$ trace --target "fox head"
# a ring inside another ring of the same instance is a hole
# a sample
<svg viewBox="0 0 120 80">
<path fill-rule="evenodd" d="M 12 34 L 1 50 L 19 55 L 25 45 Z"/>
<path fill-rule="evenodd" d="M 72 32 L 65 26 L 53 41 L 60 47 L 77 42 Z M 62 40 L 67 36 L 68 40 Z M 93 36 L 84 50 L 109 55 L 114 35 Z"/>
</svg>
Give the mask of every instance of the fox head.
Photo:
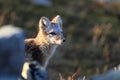
<svg viewBox="0 0 120 80">
<path fill-rule="evenodd" d="M 42 17 L 39 22 L 39 29 L 41 30 L 38 30 L 42 32 L 42 36 L 43 34 L 46 40 L 47 40 L 49 44 L 53 44 L 60 45 L 64 42 L 65 42 L 65 37 L 63 35 L 62 24 L 62 20 L 60 16 L 58 15 L 50 21 L 47 17 Z"/>
</svg>

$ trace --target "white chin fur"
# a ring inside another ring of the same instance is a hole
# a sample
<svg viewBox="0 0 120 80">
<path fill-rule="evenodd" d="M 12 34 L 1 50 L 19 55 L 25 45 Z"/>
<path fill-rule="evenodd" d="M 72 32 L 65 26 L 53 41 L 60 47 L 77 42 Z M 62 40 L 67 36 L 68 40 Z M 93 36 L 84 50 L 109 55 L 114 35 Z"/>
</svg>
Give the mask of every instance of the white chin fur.
<svg viewBox="0 0 120 80">
<path fill-rule="evenodd" d="M 60 41 L 57 41 L 56 44 L 61 45 L 62 43 L 61 39 Z"/>
<path fill-rule="evenodd" d="M 50 44 L 59 45 L 61 45 L 63 43 L 62 40 L 57 40 L 59 41 L 51 41 Z"/>
</svg>

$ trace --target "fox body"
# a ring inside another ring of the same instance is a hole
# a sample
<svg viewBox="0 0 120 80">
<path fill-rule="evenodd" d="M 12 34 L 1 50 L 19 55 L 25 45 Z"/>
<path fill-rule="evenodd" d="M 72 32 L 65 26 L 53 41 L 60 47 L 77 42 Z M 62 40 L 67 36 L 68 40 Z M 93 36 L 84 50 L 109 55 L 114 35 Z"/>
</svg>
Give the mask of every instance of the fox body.
<svg viewBox="0 0 120 80">
<path fill-rule="evenodd" d="M 26 52 L 26 62 L 24 64 L 22 73 L 22 77 L 26 79 L 27 80 L 34 80 L 28 76 L 30 76 L 29 74 L 31 69 L 30 68 L 31 63 L 33 67 L 34 66 L 35 69 L 37 65 L 37 69 L 39 70 L 43 69 L 45 70 L 48 64 L 50 59 L 53 55 L 58 45 L 61 45 L 64 41 L 65 43 L 65 39 L 62 32 L 63 32 L 62 29 L 62 20 L 60 16 L 58 14 L 56 17 L 51 20 L 53 21 L 51 21 L 46 17 L 42 17 L 39 22 L 39 31 L 36 37 L 34 38 L 27 39 L 25 40 Z M 42 80 L 40 79 L 33 79 L 36 80 Z M 29 78 L 31 79 L 28 79 Z"/>
</svg>

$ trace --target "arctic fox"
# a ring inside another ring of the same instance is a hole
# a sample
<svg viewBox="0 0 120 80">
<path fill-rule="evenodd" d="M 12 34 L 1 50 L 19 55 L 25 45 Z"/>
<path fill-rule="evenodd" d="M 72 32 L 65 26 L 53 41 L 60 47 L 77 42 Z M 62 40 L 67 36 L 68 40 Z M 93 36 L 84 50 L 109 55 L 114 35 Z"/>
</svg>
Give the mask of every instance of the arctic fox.
<svg viewBox="0 0 120 80">
<path fill-rule="evenodd" d="M 61 45 L 64 41 L 65 43 L 65 37 L 63 35 L 62 24 L 62 20 L 60 16 L 58 14 L 56 17 L 51 20 L 53 21 L 51 21 L 46 17 L 41 17 L 40 21 L 39 22 L 39 31 L 36 37 L 34 38 L 27 39 L 25 40 L 26 52 L 26 60 L 24 64 L 22 74 L 21 74 L 23 78 L 27 79 L 28 80 L 34 80 L 32 79 L 28 79 L 29 75 L 28 76 L 30 68 L 31 63 L 33 66 L 33 63 L 35 68 L 36 66 L 40 68 L 41 68 L 41 65 L 43 69 L 46 69 L 47 66 L 51 57 L 52 57 L 58 45 Z M 37 80 L 42 80 L 40 79 L 34 79 Z"/>
</svg>

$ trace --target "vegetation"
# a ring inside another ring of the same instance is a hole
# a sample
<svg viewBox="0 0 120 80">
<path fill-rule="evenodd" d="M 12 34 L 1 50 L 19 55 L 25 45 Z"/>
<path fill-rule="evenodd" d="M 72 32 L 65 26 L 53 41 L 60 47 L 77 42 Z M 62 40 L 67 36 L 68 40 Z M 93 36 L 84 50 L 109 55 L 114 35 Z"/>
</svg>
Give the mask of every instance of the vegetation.
<svg viewBox="0 0 120 80">
<path fill-rule="evenodd" d="M 63 19 L 63 24 L 64 34 L 66 35 L 67 41 L 64 45 L 59 48 L 58 48 L 57 52 L 52 60 L 51 60 L 48 71 L 49 71 L 50 78 L 53 80 L 53 77 L 50 76 L 56 76 L 56 74 L 60 73 L 65 76 L 67 76 L 72 74 L 77 70 L 81 71 L 80 72 L 81 77 L 82 76 L 86 75 L 88 77 L 96 74 L 100 74 L 105 72 L 110 69 L 119 64 L 120 58 L 120 48 L 119 50 L 120 44 L 120 8 L 119 3 L 104 3 L 96 2 L 88 0 L 52 0 L 52 6 L 47 7 L 39 5 L 33 3 L 28 0 L 0 0 L 0 25 L 11 24 L 22 27 L 26 32 L 28 38 L 29 37 L 35 37 L 37 32 L 38 27 L 38 23 L 41 16 L 46 16 L 50 18 L 50 19 L 58 14 L 60 14 Z"/>
</svg>

